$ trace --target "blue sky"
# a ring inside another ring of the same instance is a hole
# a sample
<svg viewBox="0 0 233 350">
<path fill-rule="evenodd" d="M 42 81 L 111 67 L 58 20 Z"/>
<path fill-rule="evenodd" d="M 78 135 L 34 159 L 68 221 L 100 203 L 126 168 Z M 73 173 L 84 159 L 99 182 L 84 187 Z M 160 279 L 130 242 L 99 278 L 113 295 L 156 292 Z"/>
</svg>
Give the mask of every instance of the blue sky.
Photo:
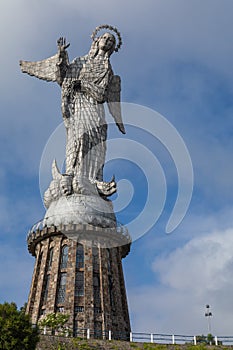
<svg viewBox="0 0 233 350">
<path fill-rule="evenodd" d="M 62 120 L 60 109 L 60 89 L 55 84 L 43 82 L 21 74 L 18 63 L 20 59 L 29 60 L 40 60 L 56 53 L 56 40 L 62 35 L 70 42 L 69 55 L 72 59 L 87 52 L 91 42 L 90 35 L 97 25 L 107 23 L 117 26 L 123 36 L 123 45 L 119 53 L 112 56 L 113 70 L 122 77 L 122 101 L 148 107 L 164 116 L 180 134 L 189 150 L 194 172 L 194 189 L 191 203 L 183 222 L 169 236 L 164 231 L 176 199 L 178 188 L 177 172 L 172 158 L 163 144 L 143 130 L 128 126 L 126 136 L 120 136 L 113 124 L 109 129 L 110 138 L 132 139 L 147 149 L 137 154 L 139 163 L 142 158 L 148 159 L 148 166 L 141 168 L 129 159 L 118 161 L 112 160 L 106 168 L 107 178 L 114 172 L 121 183 L 117 205 L 125 207 L 118 214 L 118 219 L 124 223 L 138 217 L 146 204 L 148 183 L 155 183 L 155 189 L 162 186 L 161 179 L 156 171 L 150 170 L 150 151 L 159 163 L 165 175 L 167 186 L 166 202 L 162 214 L 152 228 L 132 245 L 131 252 L 124 262 L 124 267 L 132 327 L 133 331 L 147 331 L 186 334 L 199 334 L 207 332 L 207 322 L 204 316 L 205 304 L 210 304 L 213 312 L 212 329 L 216 335 L 233 335 L 233 303 L 232 299 L 233 281 L 233 209 L 232 198 L 233 182 L 232 143 L 233 123 L 233 69 L 232 21 L 233 5 L 232 0 L 175 0 L 113 1 L 43 0 L 39 2 L 34 0 L 9 1 L 0 3 L 1 69 L 1 117 L 0 140 L 1 145 L 0 190 L 0 301 L 15 301 L 20 306 L 26 301 L 29 290 L 34 260 L 27 252 L 26 235 L 30 226 L 43 217 L 44 209 L 41 198 L 39 181 L 41 157 L 46 143 Z M 153 209 L 147 211 L 148 219 L 153 218 Z M 153 194 L 156 208 L 159 191 Z M 128 205 L 123 201 L 123 197 L 130 201 Z M 144 222 L 140 222 L 139 228 L 143 227 Z"/>
</svg>

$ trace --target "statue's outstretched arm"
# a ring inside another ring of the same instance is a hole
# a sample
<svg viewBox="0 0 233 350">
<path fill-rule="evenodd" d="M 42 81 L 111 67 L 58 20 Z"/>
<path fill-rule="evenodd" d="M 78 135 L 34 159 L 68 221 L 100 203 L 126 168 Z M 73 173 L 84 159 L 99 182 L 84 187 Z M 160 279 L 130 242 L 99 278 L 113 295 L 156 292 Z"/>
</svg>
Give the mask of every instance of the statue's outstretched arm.
<svg viewBox="0 0 233 350">
<path fill-rule="evenodd" d="M 66 45 L 65 41 L 66 40 L 62 38 L 63 41 L 60 41 L 58 45 L 58 53 L 53 56 L 40 61 L 30 62 L 32 61 L 25 61 L 21 60 L 20 65 L 22 72 L 46 81 L 59 82 L 60 86 L 64 78 L 64 73 L 67 66 L 69 64 L 66 49 L 70 44 Z"/>
</svg>

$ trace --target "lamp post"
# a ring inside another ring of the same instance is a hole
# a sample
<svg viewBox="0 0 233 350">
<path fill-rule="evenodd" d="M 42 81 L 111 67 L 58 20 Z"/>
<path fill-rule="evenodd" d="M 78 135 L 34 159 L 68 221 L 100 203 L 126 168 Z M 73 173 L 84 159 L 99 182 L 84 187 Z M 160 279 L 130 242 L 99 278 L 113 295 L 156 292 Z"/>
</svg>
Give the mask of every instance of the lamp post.
<svg viewBox="0 0 233 350">
<path fill-rule="evenodd" d="M 211 334 L 211 317 L 213 316 L 212 313 L 211 311 L 210 313 L 210 307 L 207 303 L 206 308 L 205 317 L 207 317 L 208 325 L 208 334 Z M 212 341 L 210 339 L 210 345 L 212 345 Z"/>
<path fill-rule="evenodd" d="M 210 307 L 207 303 L 206 308 L 205 318 L 206 317 L 207 317 L 208 323 L 208 334 L 212 333 L 211 332 L 211 317 L 213 316 L 212 313 L 211 311 L 210 313 Z"/>
</svg>

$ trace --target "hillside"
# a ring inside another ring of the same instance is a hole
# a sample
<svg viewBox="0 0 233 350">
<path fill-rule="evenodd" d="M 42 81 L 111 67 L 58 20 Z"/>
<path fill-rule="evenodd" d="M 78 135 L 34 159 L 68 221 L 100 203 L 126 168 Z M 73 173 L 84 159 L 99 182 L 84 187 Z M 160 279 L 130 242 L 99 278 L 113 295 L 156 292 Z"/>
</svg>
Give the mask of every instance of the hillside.
<svg viewBox="0 0 233 350">
<path fill-rule="evenodd" d="M 69 338 L 46 336 L 41 336 L 40 341 L 37 346 L 37 350 L 157 350 L 187 350 L 203 350 L 205 349 L 212 350 L 233 349 L 233 346 L 211 346 L 199 345 L 195 346 L 190 344 L 186 345 L 166 345 L 146 343 L 133 343 L 121 341 L 94 340 L 90 340 L 74 338 Z"/>
</svg>

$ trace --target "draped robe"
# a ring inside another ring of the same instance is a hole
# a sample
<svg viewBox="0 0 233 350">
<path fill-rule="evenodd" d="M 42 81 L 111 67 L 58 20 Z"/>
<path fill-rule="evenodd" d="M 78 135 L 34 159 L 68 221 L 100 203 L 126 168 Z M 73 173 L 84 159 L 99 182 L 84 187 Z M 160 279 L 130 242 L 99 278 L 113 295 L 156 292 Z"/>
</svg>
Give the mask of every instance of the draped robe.
<svg viewBox="0 0 233 350">
<path fill-rule="evenodd" d="M 106 100 L 106 94 L 109 82 L 113 75 L 109 59 L 100 57 L 92 58 L 85 56 L 75 59 L 72 63 L 67 66 L 64 79 L 62 85 L 62 111 L 64 122 L 66 129 L 66 174 L 75 176 L 77 178 L 87 178 L 91 181 L 96 180 L 103 181 L 103 169 L 105 158 L 106 149 L 107 127 L 105 119 L 105 113 L 103 104 Z M 81 82 L 81 87 L 78 83 Z"/>
</svg>

